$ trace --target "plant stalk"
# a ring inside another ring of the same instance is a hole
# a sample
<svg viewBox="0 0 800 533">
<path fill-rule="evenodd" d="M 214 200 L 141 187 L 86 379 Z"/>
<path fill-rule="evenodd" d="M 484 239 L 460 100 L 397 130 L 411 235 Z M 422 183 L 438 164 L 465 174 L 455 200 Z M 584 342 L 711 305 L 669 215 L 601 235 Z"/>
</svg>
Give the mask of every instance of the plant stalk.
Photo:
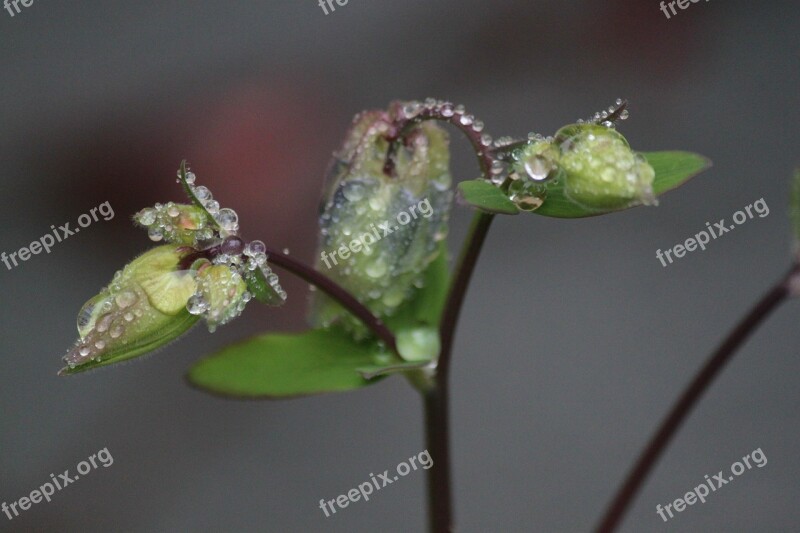
<svg viewBox="0 0 800 533">
<path fill-rule="evenodd" d="M 317 270 L 286 254 L 268 248 L 266 252 L 269 262 L 292 273 L 326 293 L 363 322 L 378 338 L 386 344 L 387 348 L 397 353 L 395 336 L 384 323 L 350 293 L 334 281 Z"/>
<path fill-rule="evenodd" d="M 486 213 L 477 213 L 474 218 L 459 259 L 440 323 L 441 350 L 432 389 L 424 393 L 425 423 L 427 448 L 435 464 L 428 472 L 428 498 L 430 531 L 434 533 L 448 533 L 454 530 L 451 481 L 451 462 L 449 442 L 449 371 L 455 330 L 468 285 L 477 262 L 482 247 L 494 216 Z"/>
<path fill-rule="evenodd" d="M 648 475 L 682 424 L 721 371 L 745 341 L 757 328 L 790 294 L 789 282 L 800 270 L 796 264 L 779 282 L 775 284 L 736 326 L 695 376 L 674 405 L 649 442 L 608 507 L 606 512 L 595 532 L 600 533 L 610 533 L 616 530 Z"/>
</svg>

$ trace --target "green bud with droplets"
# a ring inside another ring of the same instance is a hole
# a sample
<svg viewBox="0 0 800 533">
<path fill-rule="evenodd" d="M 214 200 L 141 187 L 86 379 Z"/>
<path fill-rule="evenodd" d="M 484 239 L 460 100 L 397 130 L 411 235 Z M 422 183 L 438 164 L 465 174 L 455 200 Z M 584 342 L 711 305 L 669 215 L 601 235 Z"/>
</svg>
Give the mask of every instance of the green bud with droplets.
<svg viewBox="0 0 800 533">
<path fill-rule="evenodd" d="M 614 129 L 600 125 L 587 123 L 567 126 L 558 131 L 554 139 L 561 149 L 559 164 L 564 173 L 564 191 L 567 197 L 577 204 L 590 209 L 607 210 L 619 209 L 641 204 L 654 206 L 657 202 L 653 190 L 653 184 L 655 173 L 652 167 L 643 156 L 631 150 L 626 139 Z"/>
<path fill-rule="evenodd" d="M 171 202 L 165 205 L 158 204 L 154 207 L 142 209 L 133 218 L 137 224 L 147 229 L 150 236 L 155 241 L 162 240 L 166 242 L 194 246 L 207 235 L 210 226 L 208 216 L 204 209 L 195 205 L 177 204 Z"/>
<path fill-rule="evenodd" d="M 423 271 L 438 255 L 438 243 L 445 238 L 452 195 L 449 165 L 449 141 L 447 133 L 433 122 L 420 122 L 407 128 L 395 151 L 391 152 L 388 137 L 402 116 L 403 103 L 397 102 L 387 111 L 370 111 L 358 115 L 331 165 L 321 206 L 319 258 L 316 267 L 353 294 L 379 317 L 389 316 L 421 286 Z M 366 336 L 367 331 L 361 323 L 325 294 L 316 293 L 313 300 L 311 318 L 314 325 L 323 326 L 341 323 L 358 337 Z"/>
<path fill-rule="evenodd" d="M 214 331 L 218 325 L 226 324 L 240 315 L 245 306 L 246 302 L 244 295 L 247 290 L 247 285 L 240 274 L 226 265 L 216 265 L 201 268 L 197 276 L 198 291 L 194 298 L 198 298 L 201 302 L 190 302 L 190 312 L 193 304 L 204 306 L 205 317 L 210 331 Z"/>
<path fill-rule="evenodd" d="M 115 275 L 111 283 L 83 306 L 78 316 L 77 324 L 80 337 L 75 346 L 69 350 L 63 360 L 68 364 L 59 374 L 71 374 L 129 359 L 156 349 L 179 337 L 196 323 L 199 317 L 191 315 L 186 309 L 186 303 L 196 290 L 195 273 L 191 271 L 179 270 L 181 261 L 193 250 L 175 245 L 165 245 L 152 249 L 135 259 Z"/>
</svg>

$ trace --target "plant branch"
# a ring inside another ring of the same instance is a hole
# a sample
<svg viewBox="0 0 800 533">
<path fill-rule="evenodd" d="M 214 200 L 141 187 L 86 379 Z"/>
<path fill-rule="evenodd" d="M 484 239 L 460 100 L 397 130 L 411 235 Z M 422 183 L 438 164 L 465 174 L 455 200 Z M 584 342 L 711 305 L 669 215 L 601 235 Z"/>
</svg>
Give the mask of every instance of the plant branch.
<svg viewBox="0 0 800 533">
<path fill-rule="evenodd" d="M 473 116 L 466 113 L 461 106 L 456 106 L 452 103 L 439 101 L 434 104 L 426 105 L 417 103 L 418 107 L 410 114 L 401 110 L 396 113 L 401 117 L 394 122 L 394 134 L 389 137 L 390 142 L 384 170 L 389 174 L 393 172 L 394 157 L 401 141 L 408 135 L 412 128 L 425 121 L 434 120 L 450 124 L 459 129 L 471 144 L 476 155 L 483 175 L 489 177 L 494 159 L 490 145 L 484 143 L 484 139 L 491 143 L 490 137 L 486 137 L 482 134 L 483 126 L 482 122 Z M 394 105 L 402 106 L 401 102 Z"/>
<path fill-rule="evenodd" d="M 480 212 L 474 217 L 470 231 L 465 242 L 442 316 L 440 325 L 441 349 L 435 376 L 435 386 L 424 394 L 426 444 L 436 466 L 430 469 L 428 476 L 428 493 L 430 528 L 433 533 L 447 533 L 454 530 L 452 510 L 450 481 L 451 477 L 451 466 L 449 440 L 449 370 L 455 329 L 468 285 L 482 246 L 494 216 Z"/>
<path fill-rule="evenodd" d="M 266 249 L 269 262 L 288 271 L 320 289 L 359 319 L 382 341 L 386 344 L 387 348 L 397 353 L 396 341 L 394 335 L 384 323 L 350 293 L 334 281 L 317 270 L 286 254 L 272 249 Z"/>
<path fill-rule="evenodd" d="M 455 331 L 468 286 L 479 256 L 484 241 L 494 218 L 493 214 L 478 212 L 474 217 L 457 265 L 454 278 L 449 291 L 440 323 L 441 350 L 437 366 L 437 381 L 444 383 L 448 380 Z"/>
<path fill-rule="evenodd" d="M 611 533 L 617 528 L 644 481 L 682 424 L 721 371 L 745 341 L 757 328 L 789 295 L 789 280 L 800 271 L 800 266 L 795 265 L 779 282 L 775 284 L 737 325 L 708 360 L 684 391 L 647 445 L 609 506 L 597 529 L 597 533 Z"/>
<path fill-rule="evenodd" d="M 450 484 L 451 474 L 451 469 L 449 449 L 449 420 L 448 407 L 449 393 L 447 383 L 438 383 L 436 387 L 424 393 L 423 397 L 424 401 L 426 443 L 428 452 L 435 465 L 429 469 L 427 486 L 429 509 L 429 528 L 432 533 L 448 533 L 454 530 L 452 507 L 452 497 Z"/>
</svg>

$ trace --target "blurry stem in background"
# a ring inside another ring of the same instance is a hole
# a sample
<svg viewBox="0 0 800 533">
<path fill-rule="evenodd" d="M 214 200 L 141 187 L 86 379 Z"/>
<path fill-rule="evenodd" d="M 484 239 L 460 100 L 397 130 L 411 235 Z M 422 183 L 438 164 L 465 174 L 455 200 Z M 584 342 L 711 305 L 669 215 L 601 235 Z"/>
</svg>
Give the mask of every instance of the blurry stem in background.
<svg viewBox="0 0 800 533">
<path fill-rule="evenodd" d="M 272 249 L 266 249 L 269 262 L 292 273 L 326 293 L 364 323 L 390 350 L 397 353 L 396 341 L 394 335 L 384 323 L 350 293 L 331 279 L 315 269 L 287 255 Z"/>
<path fill-rule="evenodd" d="M 684 391 L 647 445 L 609 506 L 598 528 L 596 533 L 609 533 L 615 531 L 643 483 L 669 443 L 687 417 L 720 372 L 744 342 L 757 328 L 791 293 L 790 285 L 793 278 L 800 274 L 800 264 L 795 263 L 788 273 L 775 284 L 737 325 L 713 354 Z"/>
</svg>

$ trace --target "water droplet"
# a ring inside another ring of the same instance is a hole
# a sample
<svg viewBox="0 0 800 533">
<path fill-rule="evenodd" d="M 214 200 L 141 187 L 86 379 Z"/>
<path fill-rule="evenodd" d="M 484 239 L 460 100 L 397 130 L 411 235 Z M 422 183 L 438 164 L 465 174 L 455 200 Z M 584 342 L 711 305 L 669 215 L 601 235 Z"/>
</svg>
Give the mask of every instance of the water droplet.
<svg viewBox="0 0 800 533">
<path fill-rule="evenodd" d="M 365 191 L 365 186 L 361 183 L 356 181 L 350 183 L 344 187 L 343 192 L 344 197 L 349 201 L 356 202 L 360 200 L 364 197 Z"/>
<path fill-rule="evenodd" d="M 224 208 L 219 211 L 217 216 L 215 217 L 221 228 L 226 231 L 232 232 L 238 230 L 238 216 L 234 210 L 228 208 Z"/>
<path fill-rule="evenodd" d="M 138 220 L 142 225 L 147 226 L 152 225 L 156 220 L 156 212 L 152 209 L 148 208 L 141 211 L 138 216 Z"/>
<path fill-rule="evenodd" d="M 120 325 L 117 325 L 113 327 L 109 333 L 110 337 L 115 339 L 120 337 L 125 329 Z"/>
<path fill-rule="evenodd" d="M 112 314 L 105 314 L 98 319 L 95 327 L 97 332 L 102 333 L 108 330 L 110 324 L 112 319 Z"/>
<path fill-rule="evenodd" d="M 160 228 L 156 227 L 153 227 L 149 229 L 148 234 L 149 237 L 152 241 L 157 242 L 161 241 L 163 238 L 163 233 Z"/>
<path fill-rule="evenodd" d="M 262 241 L 258 240 L 254 240 L 249 243 L 248 248 L 245 253 L 248 255 L 253 256 L 257 254 L 266 252 L 266 246 Z"/>
<path fill-rule="evenodd" d="M 99 350 L 100 350 L 104 349 L 106 345 L 105 341 L 101 340 L 99 340 L 95 343 L 95 347 Z"/>
<path fill-rule="evenodd" d="M 208 188 L 204 186 L 200 186 L 193 189 L 193 192 L 195 196 L 200 202 L 204 204 L 212 200 L 213 196 Z"/>
<path fill-rule="evenodd" d="M 168 207 L 167 212 L 167 214 L 171 217 L 177 217 L 180 213 L 180 209 L 179 211 L 178 207 L 173 204 L 172 204 Z"/>
<path fill-rule="evenodd" d="M 403 112 L 406 118 L 410 119 L 415 118 L 419 114 L 421 110 L 421 106 L 419 102 L 410 102 L 403 106 Z"/>
<path fill-rule="evenodd" d="M 87 345 L 82 345 L 79 349 L 79 354 L 84 357 L 88 356 L 91 350 L 90 349 Z"/>
<path fill-rule="evenodd" d="M 186 175 L 186 180 L 187 184 L 191 185 L 195 183 L 196 179 L 196 175 L 192 172 L 187 172 Z"/>
<path fill-rule="evenodd" d="M 540 155 L 536 154 L 527 159 L 524 164 L 525 171 L 530 178 L 536 181 L 541 181 L 546 180 L 553 168 L 552 163 L 546 158 Z"/>
<path fill-rule="evenodd" d="M 377 259 L 369 264 L 365 269 L 365 273 L 369 276 L 373 278 L 379 278 L 383 277 L 386 273 L 388 269 L 386 263 L 381 259 Z"/>
<path fill-rule="evenodd" d="M 118 306 L 122 309 L 126 308 L 133 304 L 137 301 L 137 297 L 133 292 L 129 291 L 125 291 L 117 296 L 115 300 Z"/>
<path fill-rule="evenodd" d="M 193 315 L 200 315 L 207 311 L 209 307 L 208 303 L 199 295 L 192 295 L 187 302 L 186 308 L 189 313 Z"/>
</svg>

